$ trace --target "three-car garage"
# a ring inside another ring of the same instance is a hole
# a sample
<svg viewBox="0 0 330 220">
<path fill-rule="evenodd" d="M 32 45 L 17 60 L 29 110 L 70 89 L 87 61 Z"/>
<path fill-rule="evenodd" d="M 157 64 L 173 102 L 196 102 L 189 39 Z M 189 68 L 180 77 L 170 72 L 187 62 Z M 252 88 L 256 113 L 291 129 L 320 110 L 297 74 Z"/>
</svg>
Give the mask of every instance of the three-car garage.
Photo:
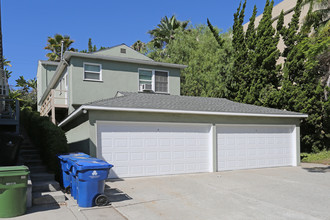
<svg viewBox="0 0 330 220">
<path fill-rule="evenodd" d="M 193 97 L 150 93 L 118 92 L 116 96 L 112 98 L 98 101 L 81 106 L 69 116 L 59 125 L 65 130 L 69 143 L 75 151 L 82 149 L 89 154 L 105 160 L 114 165 L 110 172 L 110 178 L 119 178 L 153 176 L 234 170 L 286 166 L 297 166 L 300 162 L 300 122 L 308 115 L 300 113 L 234 102 L 223 98 Z"/>
<path fill-rule="evenodd" d="M 293 166 L 297 165 L 296 156 L 296 140 L 295 125 L 243 125 L 239 124 L 233 125 L 221 124 L 168 123 L 146 122 L 119 122 L 97 121 L 97 138 L 98 156 L 115 165 L 110 174 L 110 178 L 119 178 L 162 175 L 205 172 L 269 167 L 284 166 Z"/>
</svg>

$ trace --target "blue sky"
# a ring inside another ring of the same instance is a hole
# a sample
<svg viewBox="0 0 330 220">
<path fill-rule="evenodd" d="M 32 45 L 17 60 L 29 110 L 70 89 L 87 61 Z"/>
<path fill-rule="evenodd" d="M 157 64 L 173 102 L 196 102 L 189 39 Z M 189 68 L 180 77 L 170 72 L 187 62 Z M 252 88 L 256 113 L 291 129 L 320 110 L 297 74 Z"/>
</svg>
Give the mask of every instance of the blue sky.
<svg viewBox="0 0 330 220">
<path fill-rule="evenodd" d="M 137 39 L 147 43 L 151 39 L 147 32 L 155 27 L 163 16 L 177 15 L 178 20 L 190 20 L 192 25 L 205 24 L 208 17 L 212 24 L 225 31 L 233 25 L 233 15 L 239 4 L 240 0 L 206 0 L 202 1 L 188 0 L 169 0 L 163 1 L 147 0 L 133 1 L 123 0 L 119 1 L 109 0 L 55 0 L 1 0 L 4 55 L 12 63 L 12 67 L 9 67 L 13 72 L 9 82 L 10 85 L 15 85 L 15 80 L 21 75 L 28 79 L 36 77 L 38 60 L 48 60 L 45 55 L 47 51 L 43 49 L 46 45 L 48 36 L 52 36 L 56 33 L 70 36 L 75 42 L 72 46 L 80 50 L 87 49 L 88 38 L 92 38 L 93 43 L 98 47 L 103 46 L 112 46 L 124 43 L 131 46 Z M 252 13 L 254 4 L 256 4 L 258 9 L 258 14 L 261 14 L 266 0 L 248 0 L 245 19 L 247 22 Z M 280 0 L 275 0 L 275 5 L 282 1 Z"/>
</svg>

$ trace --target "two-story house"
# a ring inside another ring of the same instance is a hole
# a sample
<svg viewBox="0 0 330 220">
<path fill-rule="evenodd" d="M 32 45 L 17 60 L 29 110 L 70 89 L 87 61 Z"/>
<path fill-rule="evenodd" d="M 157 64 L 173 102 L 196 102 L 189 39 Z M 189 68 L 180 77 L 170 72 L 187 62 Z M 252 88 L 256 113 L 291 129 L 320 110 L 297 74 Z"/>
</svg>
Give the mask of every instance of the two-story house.
<svg viewBox="0 0 330 220">
<path fill-rule="evenodd" d="M 180 95 L 180 69 L 185 68 L 183 65 L 156 62 L 125 45 L 115 47 L 90 54 L 74 52 L 65 52 L 63 61 L 59 62 L 45 61 L 39 61 L 37 76 L 38 88 L 38 109 L 42 115 L 49 115 L 54 123 L 58 123 L 66 116 L 83 104 L 90 102 L 115 96 L 117 91 L 127 91 L 131 92 L 154 91 L 158 93 L 176 95 Z"/>
<path fill-rule="evenodd" d="M 192 97 L 180 96 L 180 70 L 186 67 L 185 65 L 157 62 L 137 52 L 124 44 L 90 54 L 65 51 L 62 62 L 39 61 L 38 72 L 38 109 L 42 115 L 47 115 L 65 131 L 71 150 L 85 152 L 114 164 L 110 174 L 112 178 L 125 177 L 176 174 L 280 166 L 296 166 L 300 161 L 300 119 L 308 116 L 303 114 L 237 103 L 221 98 Z"/>
</svg>

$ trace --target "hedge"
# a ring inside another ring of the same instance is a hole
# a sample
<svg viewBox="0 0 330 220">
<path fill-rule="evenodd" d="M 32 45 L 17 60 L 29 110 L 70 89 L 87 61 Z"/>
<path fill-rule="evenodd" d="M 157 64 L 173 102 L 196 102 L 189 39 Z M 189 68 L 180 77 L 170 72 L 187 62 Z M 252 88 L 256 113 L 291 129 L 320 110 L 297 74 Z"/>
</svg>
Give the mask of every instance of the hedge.
<svg viewBox="0 0 330 220">
<path fill-rule="evenodd" d="M 59 177 L 60 173 L 60 169 L 57 156 L 59 154 L 68 153 L 68 147 L 67 140 L 63 130 L 51 122 L 48 117 L 41 117 L 38 112 L 33 111 L 27 108 L 21 110 L 21 122 L 31 140 L 34 144 L 37 149 L 39 149 L 41 158 L 43 162 L 47 167 L 48 171 L 55 173 L 57 178 Z"/>
</svg>

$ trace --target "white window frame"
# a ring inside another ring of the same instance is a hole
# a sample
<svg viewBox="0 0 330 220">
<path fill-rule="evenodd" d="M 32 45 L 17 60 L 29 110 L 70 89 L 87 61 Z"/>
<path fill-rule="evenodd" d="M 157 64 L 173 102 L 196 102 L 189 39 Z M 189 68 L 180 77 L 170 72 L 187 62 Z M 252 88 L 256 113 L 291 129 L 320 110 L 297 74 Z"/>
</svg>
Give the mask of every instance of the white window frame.
<svg viewBox="0 0 330 220">
<path fill-rule="evenodd" d="M 158 93 L 170 94 L 169 93 L 169 71 L 165 70 L 153 69 L 142 68 L 138 68 L 138 90 L 139 92 L 143 92 L 144 91 L 140 90 L 140 77 L 139 79 L 140 70 L 151 71 L 152 73 L 152 80 L 151 78 L 152 88 L 153 92 Z M 155 89 L 155 83 L 156 85 L 155 77 L 155 73 L 156 71 L 165 72 L 167 73 L 167 80 L 168 78 L 167 87 L 167 92 L 158 92 L 160 91 L 156 92 Z"/>
<path fill-rule="evenodd" d="M 85 62 L 83 64 L 83 80 L 86 81 L 95 81 L 99 82 L 103 81 L 102 78 L 102 64 L 95 63 L 91 63 Z M 85 65 L 89 65 L 98 66 L 100 67 L 100 72 L 90 71 L 86 71 L 85 69 Z M 91 79 L 85 78 L 85 72 L 96 74 L 98 73 L 99 74 L 99 78 L 98 80 L 96 79 Z"/>
</svg>

